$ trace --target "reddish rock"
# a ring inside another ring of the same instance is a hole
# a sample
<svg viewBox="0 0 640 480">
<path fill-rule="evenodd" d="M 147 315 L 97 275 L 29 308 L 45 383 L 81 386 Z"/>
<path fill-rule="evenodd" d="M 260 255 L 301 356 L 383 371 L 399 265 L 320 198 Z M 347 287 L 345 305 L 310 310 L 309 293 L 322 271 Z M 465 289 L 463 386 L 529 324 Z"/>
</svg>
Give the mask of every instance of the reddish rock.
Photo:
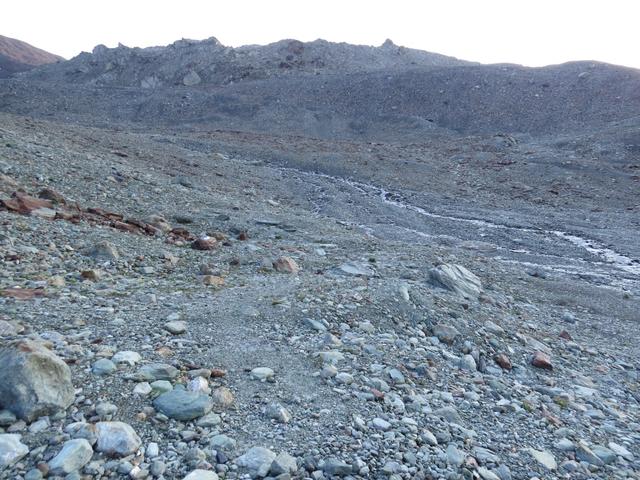
<svg viewBox="0 0 640 480">
<path fill-rule="evenodd" d="M 40 199 L 50 200 L 53 204 L 59 204 L 63 205 L 67 203 L 66 202 L 65 198 L 59 193 L 52 189 L 48 188 L 44 188 L 44 189 L 40 191 L 38 195 Z"/>
<path fill-rule="evenodd" d="M 1 296 L 8 297 L 20 300 L 28 300 L 37 297 L 41 297 L 45 296 L 46 292 L 41 289 L 35 289 L 9 288 L 1 291 L 0 290 Z"/>
<path fill-rule="evenodd" d="M 238 240 L 243 241 L 245 241 L 249 239 L 248 234 L 246 231 L 242 231 L 238 236 Z"/>
<path fill-rule="evenodd" d="M 286 257 L 281 257 L 273 261 L 273 267 L 276 271 L 284 273 L 289 273 L 294 274 L 300 271 L 300 267 L 292 258 L 284 256 Z"/>
<path fill-rule="evenodd" d="M 81 275 L 82 279 L 91 281 L 95 282 L 100 280 L 102 276 L 101 272 L 99 270 L 91 269 L 89 270 L 85 270 L 81 272 Z"/>
<path fill-rule="evenodd" d="M 202 278 L 203 284 L 208 285 L 216 287 L 220 287 L 224 285 L 224 278 L 214 275 L 204 275 Z"/>
<path fill-rule="evenodd" d="M 545 353 L 540 351 L 536 351 L 533 355 L 531 360 L 531 364 L 535 367 L 543 369 L 552 370 L 553 368 L 549 355 Z"/>
<path fill-rule="evenodd" d="M 195 240 L 192 244 L 193 249 L 205 251 L 215 249 L 217 242 L 214 238 L 208 237 L 203 237 Z"/>
<path fill-rule="evenodd" d="M 22 192 L 13 192 L 11 199 L 0 200 L 0 205 L 6 209 L 24 215 L 28 215 L 35 210 L 46 208 L 51 209 L 52 205 L 51 201 L 37 198 L 28 195 Z"/>
<path fill-rule="evenodd" d="M 559 337 L 564 339 L 567 340 L 573 340 L 572 336 L 565 330 L 563 330 L 559 335 Z"/>
<path fill-rule="evenodd" d="M 494 358 L 494 360 L 502 369 L 506 370 L 510 370 L 512 369 L 512 365 L 510 360 L 508 356 L 504 354 L 496 354 Z"/>
</svg>

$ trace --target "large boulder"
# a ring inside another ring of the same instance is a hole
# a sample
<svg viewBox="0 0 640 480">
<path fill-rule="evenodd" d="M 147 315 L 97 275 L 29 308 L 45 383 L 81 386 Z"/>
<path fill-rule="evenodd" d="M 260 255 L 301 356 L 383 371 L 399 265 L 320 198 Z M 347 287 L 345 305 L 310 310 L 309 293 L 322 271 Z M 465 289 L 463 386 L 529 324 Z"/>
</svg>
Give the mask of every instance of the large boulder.
<svg viewBox="0 0 640 480">
<path fill-rule="evenodd" d="M 0 406 L 11 411 L 20 418 L 29 421 L 41 416 L 54 414 L 69 407 L 73 403 L 75 394 L 71 379 L 71 373 L 67 364 L 52 352 L 40 344 L 29 340 L 19 340 L 10 343 L 0 350 Z"/>
<path fill-rule="evenodd" d="M 469 300 L 477 299 L 482 291 L 482 285 L 480 279 L 474 274 L 464 267 L 459 265 L 451 264 L 442 264 L 430 270 L 429 275 L 431 282 L 456 293 Z"/>
</svg>

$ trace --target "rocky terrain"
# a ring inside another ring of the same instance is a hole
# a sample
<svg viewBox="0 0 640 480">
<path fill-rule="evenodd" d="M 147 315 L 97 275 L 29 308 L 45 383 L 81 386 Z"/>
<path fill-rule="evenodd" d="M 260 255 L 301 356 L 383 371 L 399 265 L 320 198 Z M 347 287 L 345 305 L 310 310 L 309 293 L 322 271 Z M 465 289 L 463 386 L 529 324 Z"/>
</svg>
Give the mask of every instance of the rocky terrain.
<svg viewBox="0 0 640 480">
<path fill-rule="evenodd" d="M 329 479 L 640 479 L 640 352 L 636 330 L 640 308 L 640 190 L 639 72 L 591 62 L 534 69 L 512 66 L 484 66 L 386 44 L 379 48 L 287 41 L 268 46 L 230 49 L 213 40 L 149 49 L 106 49 L 0 80 L 0 478 Z"/>
<path fill-rule="evenodd" d="M 0 35 L 0 78 L 8 77 L 18 72 L 29 70 L 37 66 L 58 62 L 64 60 L 63 58 L 40 49 L 22 41 Z"/>
</svg>

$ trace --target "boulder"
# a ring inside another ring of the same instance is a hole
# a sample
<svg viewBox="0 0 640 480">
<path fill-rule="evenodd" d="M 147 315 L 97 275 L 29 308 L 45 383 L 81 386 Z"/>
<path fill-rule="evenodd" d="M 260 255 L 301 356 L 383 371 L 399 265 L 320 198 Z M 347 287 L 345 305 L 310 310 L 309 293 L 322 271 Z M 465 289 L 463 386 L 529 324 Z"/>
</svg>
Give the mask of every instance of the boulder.
<svg viewBox="0 0 640 480">
<path fill-rule="evenodd" d="M 469 300 L 477 299 L 482 291 L 482 287 L 480 279 L 475 275 L 464 267 L 459 265 L 451 264 L 442 264 L 430 270 L 429 275 L 431 282 L 456 293 Z"/>
<path fill-rule="evenodd" d="M 52 352 L 40 344 L 30 340 L 18 340 L 10 343 L 0 350 L 0 406 L 12 411 L 16 416 L 27 421 L 31 421 L 37 417 L 54 414 L 69 407 L 74 402 L 75 392 L 71 380 L 71 372 L 66 363 Z"/>
</svg>

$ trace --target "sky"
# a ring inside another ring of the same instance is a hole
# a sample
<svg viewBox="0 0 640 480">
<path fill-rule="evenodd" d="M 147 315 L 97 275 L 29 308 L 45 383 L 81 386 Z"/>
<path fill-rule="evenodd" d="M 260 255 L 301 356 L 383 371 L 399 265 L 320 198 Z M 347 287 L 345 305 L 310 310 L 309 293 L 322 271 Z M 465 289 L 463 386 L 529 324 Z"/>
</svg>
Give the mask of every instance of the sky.
<svg viewBox="0 0 640 480">
<path fill-rule="evenodd" d="M 412 0 L 318 0 L 312 1 L 296 0 L 112 0 L 99 2 L 90 0 L 5 0 L 0 19 L 0 34 L 22 40 L 66 58 L 70 58 L 99 44 L 115 47 L 119 43 L 132 47 L 165 45 L 181 38 L 202 39 L 214 36 L 226 45 L 264 44 L 287 38 L 309 41 L 320 38 L 357 44 L 380 45 L 389 37 L 397 44 L 484 63 L 517 63 L 530 66 L 539 66 L 575 60 L 595 60 L 640 68 L 640 0 Z"/>
</svg>

